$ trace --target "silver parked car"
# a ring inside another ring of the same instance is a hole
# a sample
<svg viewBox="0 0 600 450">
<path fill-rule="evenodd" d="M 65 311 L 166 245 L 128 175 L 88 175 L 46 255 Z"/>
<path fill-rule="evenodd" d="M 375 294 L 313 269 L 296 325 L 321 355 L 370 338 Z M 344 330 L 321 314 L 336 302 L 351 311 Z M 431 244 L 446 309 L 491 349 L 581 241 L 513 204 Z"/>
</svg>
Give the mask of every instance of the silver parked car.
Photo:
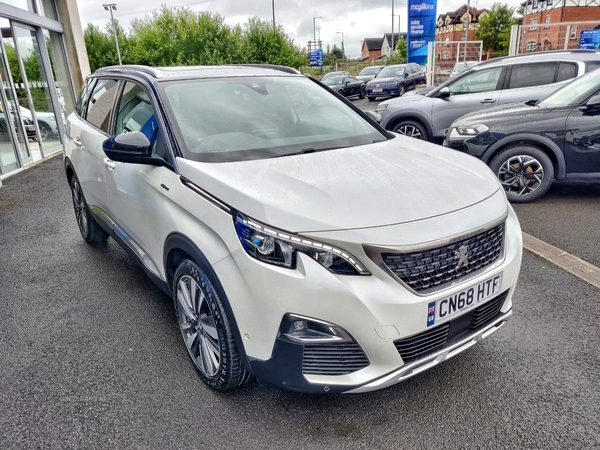
<svg viewBox="0 0 600 450">
<path fill-rule="evenodd" d="M 80 234 L 90 244 L 103 244 L 110 235 L 144 268 L 149 278 L 171 296 L 183 343 L 200 377 L 209 387 L 221 391 L 235 388 L 255 378 L 296 391 L 319 393 L 366 392 L 395 384 L 438 364 L 467 349 L 500 328 L 512 313 L 512 297 L 520 270 L 522 245 L 519 222 L 495 176 L 484 163 L 470 156 L 390 133 L 328 88 L 288 68 L 241 66 L 159 68 L 123 66 L 101 69 L 87 79 L 74 112 L 69 116 L 64 144 L 64 163 Z"/>
<path fill-rule="evenodd" d="M 600 66 L 600 52 L 583 50 L 548 52 L 495 59 L 484 62 L 450 79 L 438 87 L 422 95 L 413 95 L 385 101 L 378 105 L 377 111 L 381 116 L 381 125 L 387 129 L 416 138 L 439 143 L 443 142 L 445 132 L 452 122 L 465 114 L 498 105 L 519 101 L 539 100 L 565 84 L 570 80 Z"/>
</svg>

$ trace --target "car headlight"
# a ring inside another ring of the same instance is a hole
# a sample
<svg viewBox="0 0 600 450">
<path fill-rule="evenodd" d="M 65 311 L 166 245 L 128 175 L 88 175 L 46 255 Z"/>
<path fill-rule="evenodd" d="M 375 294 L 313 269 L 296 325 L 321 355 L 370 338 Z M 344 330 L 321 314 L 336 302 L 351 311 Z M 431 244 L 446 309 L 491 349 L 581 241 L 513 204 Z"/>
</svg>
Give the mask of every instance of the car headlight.
<svg viewBox="0 0 600 450">
<path fill-rule="evenodd" d="M 309 256 L 333 273 L 343 275 L 370 275 L 370 273 L 360 261 L 349 253 L 334 246 L 282 231 L 260 223 L 236 211 L 234 215 L 235 228 L 239 239 L 244 249 L 250 256 L 263 262 L 295 270 L 297 252 L 301 252 Z"/>
<path fill-rule="evenodd" d="M 489 130 L 489 127 L 484 124 L 478 124 L 470 126 L 460 126 L 455 128 L 458 134 L 466 136 L 475 136 L 483 133 Z"/>
<path fill-rule="evenodd" d="M 385 103 L 381 103 L 377 106 L 376 111 L 378 113 L 379 113 L 385 110 L 390 105 Z"/>
</svg>

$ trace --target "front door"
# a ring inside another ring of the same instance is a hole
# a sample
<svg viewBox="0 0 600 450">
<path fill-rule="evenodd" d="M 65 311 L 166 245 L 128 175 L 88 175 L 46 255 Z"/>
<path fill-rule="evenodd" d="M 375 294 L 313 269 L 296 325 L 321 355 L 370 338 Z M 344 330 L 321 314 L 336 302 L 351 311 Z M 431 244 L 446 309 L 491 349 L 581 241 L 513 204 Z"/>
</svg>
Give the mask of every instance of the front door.
<svg viewBox="0 0 600 450">
<path fill-rule="evenodd" d="M 565 154 L 568 174 L 597 178 L 600 178 L 600 104 L 594 107 L 589 107 L 584 104 L 574 108 L 567 117 L 565 135 Z M 595 98 L 596 101 L 600 101 L 600 93 Z"/>
</svg>

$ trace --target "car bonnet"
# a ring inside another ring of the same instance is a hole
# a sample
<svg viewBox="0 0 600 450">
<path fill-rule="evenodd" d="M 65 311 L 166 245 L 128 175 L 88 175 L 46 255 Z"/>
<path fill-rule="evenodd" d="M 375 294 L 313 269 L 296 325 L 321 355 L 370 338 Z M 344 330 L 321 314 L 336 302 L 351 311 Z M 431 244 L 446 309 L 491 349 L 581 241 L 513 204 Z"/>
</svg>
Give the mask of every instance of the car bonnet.
<svg viewBox="0 0 600 450">
<path fill-rule="evenodd" d="M 445 214 L 471 206 L 493 195 L 500 187 L 487 167 L 475 158 L 407 137 L 398 136 L 388 141 L 358 147 L 267 159 L 224 163 L 204 163 L 178 158 L 177 163 L 181 175 L 231 207 L 272 226 L 293 232 L 310 231 L 327 231 L 373 227 L 416 221 Z"/>
</svg>

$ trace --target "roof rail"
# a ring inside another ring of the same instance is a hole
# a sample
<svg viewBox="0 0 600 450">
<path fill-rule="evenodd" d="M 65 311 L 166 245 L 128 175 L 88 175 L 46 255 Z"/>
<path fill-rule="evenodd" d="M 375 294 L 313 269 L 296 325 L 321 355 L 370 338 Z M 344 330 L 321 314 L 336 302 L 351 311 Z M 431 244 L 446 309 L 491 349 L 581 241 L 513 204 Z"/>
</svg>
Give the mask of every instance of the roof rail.
<svg viewBox="0 0 600 450">
<path fill-rule="evenodd" d="M 146 73 L 156 78 L 161 78 L 161 73 L 154 68 L 148 66 L 140 65 L 118 65 L 116 66 L 110 66 L 97 69 L 95 73 L 108 72 L 114 72 L 128 70 L 132 70 Z"/>
<path fill-rule="evenodd" d="M 286 73 L 295 74 L 302 74 L 298 70 L 290 67 L 286 66 L 271 64 L 236 64 L 235 66 L 249 67 L 260 68 L 267 68 L 275 70 L 278 70 Z"/>
</svg>

